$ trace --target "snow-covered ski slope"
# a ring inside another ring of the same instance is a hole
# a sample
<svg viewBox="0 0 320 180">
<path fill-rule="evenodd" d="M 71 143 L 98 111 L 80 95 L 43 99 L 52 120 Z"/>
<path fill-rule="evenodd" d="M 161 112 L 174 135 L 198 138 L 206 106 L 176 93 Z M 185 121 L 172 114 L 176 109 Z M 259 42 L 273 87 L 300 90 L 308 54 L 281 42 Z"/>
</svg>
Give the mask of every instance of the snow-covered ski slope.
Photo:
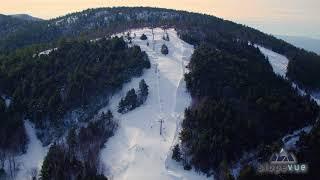
<svg viewBox="0 0 320 180">
<path fill-rule="evenodd" d="M 191 104 L 191 98 L 186 91 L 185 83 L 183 76 L 187 64 L 194 50 L 193 46 L 186 43 L 179 39 L 175 30 L 171 29 L 167 30 L 171 41 L 163 41 L 164 30 L 157 28 L 153 30 L 154 34 L 154 42 L 151 29 L 139 29 L 131 31 L 131 37 L 137 36 L 132 40 L 133 44 L 138 45 L 148 54 L 151 64 L 151 68 L 144 71 L 143 77 L 135 78 L 124 86 L 121 92 L 111 98 L 109 105 L 100 111 L 105 111 L 110 108 L 116 118 L 120 120 L 118 129 L 114 136 L 109 139 L 101 153 L 101 158 L 105 166 L 105 173 L 109 178 L 119 180 L 142 180 L 146 179 L 159 180 L 184 179 L 190 180 L 207 179 L 206 175 L 201 175 L 193 171 L 185 171 L 181 165 L 171 159 L 172 146 L 178 142 L 178 134 L 180 129 L 180 125 L 184 115 L 184 110 Z M 138 82 L 144 78 L 149 87 L 149 95 L 147 101 L 141 106 L 134 110 L 123 115 L 117 112 L 117 107 L 120 100 L 130 88 L 138 89 Z M 169 54 L 165 56 L 159 51 L 164 43 L 169 47 Z M 140 40 L 140 37 L 143 33 L 147 35 L 148 40 Z M 163 120 L 162 129 L 162 135 L 160 135 L 160 121 Z M 149 41 L 149 46 L 146 45 Z"/>
<path fill-rule="evenodd" d="M 261 46 L 257 46 L 260 50 L 268 59 L 273 69 L 274 73 L 279 75 L 283 77 L 284 78 L 286 77 L 287 69 L 289 61 L 285 56 L 279 54 L 272 51 Z"/>
<path fill-rule="evenodd" d="M 288 58 L 283 55 L 277 53 L 273 51 L 258 45 L 254 45 L 259 48 L 262 53 L 267 57 L 272 67 L 275 74 L 279 75 L 284 78 L 286 78 L 287 69 L 289 61 Z M 311 98 L 316 101 L 319 106 L 320 104 L 320 93 L 318 92 L 314 92 L 310 94 Z M 296 83 L 292 82 L 292 87 L 297 88 L 298 92 L 302 95 L 306 95 L 307 94 L 304 89 L 300 88 Z"/>
<path fill-rule="evenodd" d="M 32 179 L 32 175 L 35 171 L 39 173 L 41 169 L 42 163 L 48 151 L 48 147 L 43 147 L 43 146 L 39 139 L 37 138 L 34 125 L 29 121 L 27 119 L 24 123 L 25 128 L 29 139 L 29 143 L 27 149 L 27 153 L 24 154 L 18 157 L 17 160 L 19 171 L 18 170 L 16 179 L 19 180 L 27 180 Z"/>
</svg>

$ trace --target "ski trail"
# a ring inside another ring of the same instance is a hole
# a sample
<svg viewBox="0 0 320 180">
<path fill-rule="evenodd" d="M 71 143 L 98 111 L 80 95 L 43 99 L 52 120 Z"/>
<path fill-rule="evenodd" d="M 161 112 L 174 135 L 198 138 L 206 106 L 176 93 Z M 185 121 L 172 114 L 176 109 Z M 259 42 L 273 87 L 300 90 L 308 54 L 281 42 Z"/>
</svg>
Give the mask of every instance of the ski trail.
<svg viewBox="0 0 320 180">
<path fill-rule="evenodd" d="M 288 58 L 283 55 L 277 53 L 271 50 L 265 48 L 259 45 L 255 45 L 255 47 L 258 47 L 262 54 L 266 56 L 268 58 L 269 62 L 271 65 L 275 74 L 279 75 L 285 79 L 287 79 L 286 75 L 287 73 L 287 69 L 289 61 Z M 292 87 L 297 89 L 299 94 L 303 96 L 304 96 L 310 93 L 308 93 L 302 88 L 298 86 L 295 82 L 291 82 Z M 320 99 L 319 92 L 311 92 L 310 95 L 313 100 L 319 105 L 320 105 Z"/>
<path fill-rule="evenodd" d="M 193 47 L 179 39 L 175 30 L 171 29 L 167 31 L 171 41 L 164 41 L 162 38 L 164 30 L 157 28 L 154 31 L 155 38 L 153 44 L 152 39 L 152 34 L 150 29 L 142 29 L 132 30 L 131 32 L 136 34 L 136 38 L 132 40 L 133 44 L 138 45 L 148 54 L 152 68 L 145 71 L 142 77 L 137 78 L 133 78 L 131 82 L 125 84 L 120 93 L 113 96 L 110 100 L 109 106 L 105 107 L 100 111 L 112 110 L 115 117 L 119 119 L 119 128 L 113 137 L 109 139 L 100 155 L 102 161 L 106 167 L 105 174 L 108 178 L 118 180 L 152 179 L 159 180 L 184 179 L 192 180 L 209 179 L 204 175 L 199 174 L 194 171 L 187 171 L 183 170 L 183 166 L 170 158 L 172 146 L 177 142 L 180 129 L 180 124 L 183 119 L 184 111 L 190 104 L 191 100 L 190 95 L 186 92 L 185 83 L 183 78 L 185 63 L 189 61 L 193 51 Z M 140 107 L 132 111 L 122 115 L 117 112 L 117 106 L 122 95 L 132 88 L 137 88 L 140 79 L 144 79 L 149 87 L 149 96 L 145 103 Z M 160 51 L 162 44 L 166 44 L 169 49 L 169 55 L 163 55 Z M 148 41 L 143 41 L 138 38 L 144 33 L 148 37 Z M 164 121 L 162 125 L 162 135 L 159 134 L 161 124 L 160 120 Z M 149 46 L 146 45 L 149 41 Z"/>
<path fill-rule="evenodd" d="M 33 124 L 29 121 L 27 119 L 24 123 L 24 124 L 29 140 L 28 148 L 26 153 L 18 157 L 19 171 L 18 171 L 16 179 L 19 180 L 32 179 L 31 175 L 32 171 L 36 171 L 39 175 L 41 169 L 42 163 L 48 151 L 50 145 L 46 147 L 43 147 L 41 142 L 40 141 L 37 137 L 35 132 L 35 128 Z"/>
</svg>

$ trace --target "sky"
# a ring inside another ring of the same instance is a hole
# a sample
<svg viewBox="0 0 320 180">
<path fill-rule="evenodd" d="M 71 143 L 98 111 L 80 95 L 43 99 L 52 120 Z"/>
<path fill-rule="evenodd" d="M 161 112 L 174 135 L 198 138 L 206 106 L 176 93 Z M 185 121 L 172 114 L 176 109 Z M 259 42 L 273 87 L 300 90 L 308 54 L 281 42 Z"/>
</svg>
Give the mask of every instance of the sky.
<svg viewBox="0 0 320 180">
<path fill-rule="evenodd" d="M 184 10 L 209 14 L 250 26 L 271 34 L 298 36 L 302 36 L 316 38 L 320 39 L 320 0 L 0 0 L 0 14 L 18 14 L 22 13 L 29 14 L 33 16 L 48 19 L 64 15 L 71 12 L 80 11 L 88 8 L 103 7 L 126 6 L 143 6 L 160 7 Z"/>
</svg>

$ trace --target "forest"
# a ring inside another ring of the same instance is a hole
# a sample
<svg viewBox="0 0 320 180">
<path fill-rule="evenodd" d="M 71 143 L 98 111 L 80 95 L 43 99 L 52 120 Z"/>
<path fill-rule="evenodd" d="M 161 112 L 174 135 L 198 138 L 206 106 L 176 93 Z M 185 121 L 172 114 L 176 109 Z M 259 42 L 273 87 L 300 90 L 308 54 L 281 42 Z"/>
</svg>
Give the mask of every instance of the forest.
<svg viewBox="0 0 320 180">
<path fill-rule="evenodd" d="M 239 160 L 245 152 L 256 151 L 264 153 L 266 146 L 271 145 L 286 134 L 292 131 L 314 123 L 318 115 L 319 109 L 316 103 L 307 96 L 300 96 L 296 90 L 292 88 L 289 82 L 274 74 L 271 66 L 268 61 L 257 48 L 245 42 L 237 41 L 225 41 L 216 45 L 209 44 L 201 45 L 196 49 L 188 66 L 190 72 L 185 77 L 188 89 L 193 97 L 194 105 L 189 108 L 185 111 L 185 118 L 182 125 L 183 129 L 180 134 L 180 138 L 182 142 L 182 150 L 187 157 L 191 157 L 191 159 L 185 163 L 190 163 L 198 170 L 211 174 L 214 169 L 218 169 L 223 170 L 226 165 L 230 166 Z"/>
<path fill-rule="evenodd" d="M 118 124 L 114 120 L 111 111 L 106 112 L 108 113 L 102 113 L 96 120 L 90 122 L 87 127 L 83 127 L 78 130 L 74 129 L 70 130 L 66 138 L 66 142 L 62 143 L 56 143 L 51 146 L 42 166 L 40 176 L 42 180 L 57 180 L 55 179 L 64 180 L 74 179 L 81 180 L 104 180 L 108 179 L 103 175 L 104 168 L 100 161 L 99 153 L 104 144 L 113 134 Z"/>
<path fill-rule="evenodd" d="M 148 86 L 145 81 L 143 78 L 139 83 L 139 89 L 137 94 L 134 88 L 131 89 L 127 92 L 125 97 L 120 100 L 118 107 L 118 112 L 123 114 L 133 110 L 134 109 L 140 106 L 145 102 L 147 98 L 149 93 L 148 90 Z"/>
<path fill-rule="evenodd" d="M 80 12 L 70 14 L 46 21 L 23 23 L 16 28 L 18 30 L 8 30 L 8 25 L 1 31 L 8 32 L 0 40 L 0 54 L 6 54 L 15 49 L 31 45 L 42 44 L 55 44 L 60 40 L 64 38 L 69 39 L 80 39 L 78 38 L 91 39 L 98 38 L 118 32 L 128 30 L 132 28 L 151 27 L 172 27 L 177 30 L 182 39 L 197 46 L 206 41 L 217 44 L 222 41 L 230 39 L 245 41 L 255 43 L 270 49 L 284 55 L 290 60 L 289 65 L 288 77 L 308 89 L 315 90 L 320 88 L 320 83 L 316 78 L 320 76 L 320 71 L 316 70 L 320 68 L 320 55 L 297 48 L 286 42 L 252 28 L 213 16 L 182 11 L 177 11 L 168 9 L 136 7 L 135 8 L 121 7 L 115 8 L 104 8 L 90 9 Z M 12 18 L 9 23 L 16 24 L 13 20 Z"/>
<path fill-rule="evenodd" d="M 229 168 L 247 152 L 255 151 L 261 159 L 267 158 L 280 145 L 279 140 L 282 136 L 299 128 L 315 123 L 320 108 L 307 96 L 301 96 L 292 88 L 289 79 L 310 91 L 320 89 L 320 56 L 295 47 L 283 41 L 252 28 L 212 16 L 188 12 L 154 8 L 99 8 L 71 14 L 46 21 L 28 22 L 0 15 L 0 93 L 12 98 L 10 106 L 0 97 L 0 177 L 6 159 L 25 152 L 28 140 L 23 124 L 23 119 L 29 119 L 35 123 L 39 137 L 44 144 L 49 144 L 58 136 L 65 132 L 64 126 L 73 127 L 74 122 L 64 121 L 76 112 L 78 120 L 85 122 L 89 121 L 99 108 L 108 103 L 108 97 L 118 90 L 134 76 L 139 76 L 144 68 L 150 68 L 150 63 L 146 54 L 137 46 L 129 47 L 122 38 L 101 38 L 133 28 L 150 27 L 175 28 L 183 40 L 194 45 L 196 49 L 188 67 L 191 72 L 185 75 L 187 87 L 193 98 L 193 105 L 186 109 L 180 137 L 182 144 L 174 147 L 173 159 L 183 162 L 185 169 L 195 168 L 210 175 L 214 174 L 223 179 L 231 178 Z M 43 179 L 105 179 L 101 174 L 101 168 L 97 156 L 100 148 L 112 134 L 116 127 L 111 114 L 107 112 L 86 127 L 77 128 L 70 130 L 66 142 L 54 144 L 49 151 L 40 174 Z M 319 164 L 319 123 L 309 134 L 304 134 L 298 143 L 297 156 L 315 167 Z M 274 74 L 268 61 L 257 48 L 249 44 L 258 44 L 284 55 L 290 60 L 286 80 Z M 148 86 L 143 84 L 144 95 L 139 97 L 140 92 L 130 91 L 120 104 L 120 112 L 124 113 L 135 108 L 146 100 L 148 93 Z M 240 171 L 240 179 L 258 179 L 253 167 L 247 166 Z M 316 169 L 310 169 L 310 173 L 306 178 L 313 179 L 317 178 Z M 75 149 L 87 149 L 87 152 L 74 153 Z M 60 131 L 52 134 L 48 127 Z M 277 175 L 266 179 L 280 179 Z M 49 49 L 47 53 L 39 53 Z M 107 125 L 101 122 L 110 122 Z M 94 145 L 90 139 L 94 139 Z M 92 148 L 80 148 L 89 146 Z"/>
<path fill-rule="evenodd" d="M 73 126 L 75 122 L 70 122 L 65 120 L 69 112 L 79 112 L 76 120 L 85 122 L 91 119 L 97 110 L 108 103 L 108 97 L 121 88 L 124 83 L 129 81 L 132 77 L 141 75 L 143 68 L 150 68 L 150 63 L 146 53 L 141 51 L 140 47 L 134 46 L 129 48 L 122 38 L 115 38 L 111 39 L 102 39 L 96 42 L 82 41 L 62 41 L 58 47 L 54 49 L 48 54 L 40 53 L 34 49 L 30 48 L 25 48 L 0 57 L 0 92 L 11 98 L 11 103 L 8 108 L 2 98 L 0 98 L 0 130 L 1 135 L 0 142 L 0 151 L 2 159 L 6 158 L 11 154 L 17 155 L 25 151 L 25 147 L 28 142 L 23 124 L 23 119 L 29 119 L 34 122 L 38 130 L 38 136 L 45 145 L 50 143 L 55 139 L 62 135 L 68 128 Z"/>
<path fill-rule="evenodd" d="M 298 159 L 299 163 L 304 163 L 308 164 L 309 169 L 307 174 L 298 174 L 276 175 L 266 175 L 262 176 L 256 173 L 255 169 L 252 165 L 248 165 L 242 168 L 239 175 L 239 180 L 254 180 L 258 179 L 265 180 L 281 180 L 285 179 L 296 180 L 304 180 L 308 179 L 311 180 L 319 178 L 318 170 L 318 166 L 320 163 L 320 159 L 318 154 L 320 153 L 320 140 L 319 142 L 320 134 L 320 125 L 318 121 L 312 130 L 308 135 L 304 133 L 300 139 L 296 144 L 299 147 L 294 152 Z"/>
</svg>

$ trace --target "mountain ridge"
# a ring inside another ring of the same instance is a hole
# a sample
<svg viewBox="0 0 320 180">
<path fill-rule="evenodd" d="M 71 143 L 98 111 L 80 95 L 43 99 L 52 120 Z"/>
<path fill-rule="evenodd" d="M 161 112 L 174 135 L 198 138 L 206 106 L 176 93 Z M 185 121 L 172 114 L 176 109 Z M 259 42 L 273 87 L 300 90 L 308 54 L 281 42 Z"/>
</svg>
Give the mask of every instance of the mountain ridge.
<svg viewBox="0 0 320 180">
<path fill-rule="evenodd" d="M 34 17 L 28 14 L 14 14 L 10 15 L 7 16 L 9 16 L 20 19 L 30 21 L 42 21 L 43 19 L 36 17 Z"/>
<path fill-rule="evenodd" d="M 300 36 L 296 36 L 278 35 L 274 35 L 280 39 L 282 39 L 289 43 L 290 43 L 296 46 L 297 47 L 299 47 L 309 51 L 311 51 L 320 55 L 320 39 L 307 37 Z"/>
</svg>

